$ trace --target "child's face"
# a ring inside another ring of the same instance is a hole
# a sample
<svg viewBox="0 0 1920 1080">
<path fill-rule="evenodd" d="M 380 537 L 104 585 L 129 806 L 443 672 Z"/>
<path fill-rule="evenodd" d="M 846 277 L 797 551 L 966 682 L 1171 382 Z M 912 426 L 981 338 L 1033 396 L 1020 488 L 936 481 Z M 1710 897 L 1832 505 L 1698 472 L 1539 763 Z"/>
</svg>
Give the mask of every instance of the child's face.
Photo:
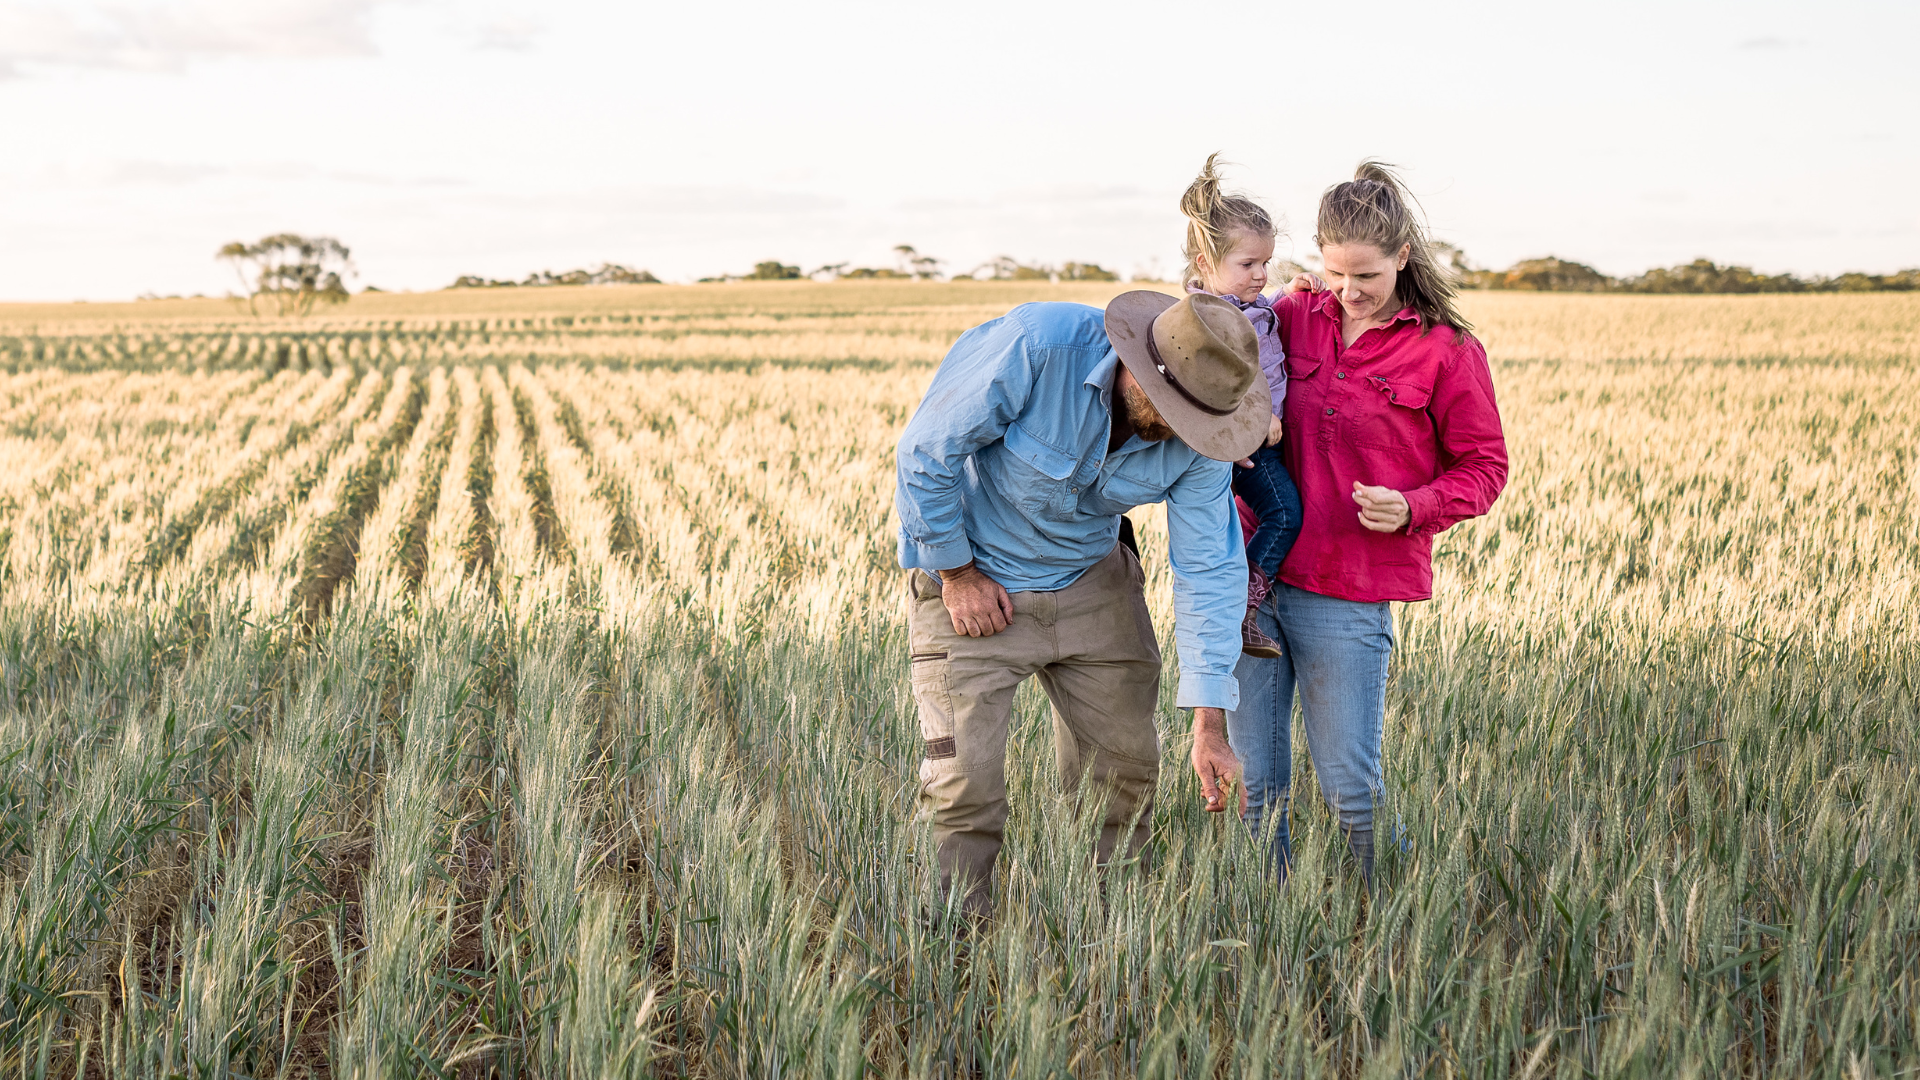
<svg viewBox="0 0 1920 1080">
<path fill-rule="evenodd" d="M 1251 301 L 1259 296 L 1267 284 L 1268 265 L 1273 256 L 1275 244 L 1273 239 L 1240 231 L 1233 234 L 1232 243 L 1218 268 L 1206 265 L 1203 257 L 1203 287 L 1217 295 L 1233 295 L 1244 301 Z"/>
</svg>

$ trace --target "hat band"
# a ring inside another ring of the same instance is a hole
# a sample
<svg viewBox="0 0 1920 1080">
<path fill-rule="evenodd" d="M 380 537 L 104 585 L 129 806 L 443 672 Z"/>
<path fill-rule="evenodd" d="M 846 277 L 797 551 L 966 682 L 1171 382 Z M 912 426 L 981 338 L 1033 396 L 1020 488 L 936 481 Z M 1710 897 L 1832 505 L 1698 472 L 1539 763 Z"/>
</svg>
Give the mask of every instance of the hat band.
<svg viewBox="0 0 1920 1080">
<path fill-rule="evenodd" d="M 1150 330 L 1144 336 L 1149 356 L 1157 370 L 1169 384 L 1194 406 L 1211 415 L 1222 417 L 1232 415 L 1237 408 L 1220 409 L 1202 401 L 1181 384 L 1162 359 L 1154 342 L 1154 336 Z"/>
</svg>

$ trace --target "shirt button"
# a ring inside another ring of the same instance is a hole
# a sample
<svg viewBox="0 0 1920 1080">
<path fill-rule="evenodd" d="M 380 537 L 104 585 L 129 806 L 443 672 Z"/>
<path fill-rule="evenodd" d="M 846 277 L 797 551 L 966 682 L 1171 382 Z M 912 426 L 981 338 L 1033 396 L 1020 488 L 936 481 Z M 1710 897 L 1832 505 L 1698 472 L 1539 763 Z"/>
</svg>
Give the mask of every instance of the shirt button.
<svg viewBox="0 0 1920 1080">
<path fill-rule="evenodd" d="M 1325 409 L 1325 414 L 1330 416 L 1335 414 L 1335 408 L 1329 407 Z"/>
<path fill-rule="evenodd" d="M 1338 379 L 1344 379 L 1347 377 L 1347 373 L 1343 372 L 1337 372 L 1335 377 Z"/>
<path fill-rule="evenodd" d="M 1070 488 L 1070 493 L 1077 493 L 1078 489 L 1076 488 Z"/>
</svg>

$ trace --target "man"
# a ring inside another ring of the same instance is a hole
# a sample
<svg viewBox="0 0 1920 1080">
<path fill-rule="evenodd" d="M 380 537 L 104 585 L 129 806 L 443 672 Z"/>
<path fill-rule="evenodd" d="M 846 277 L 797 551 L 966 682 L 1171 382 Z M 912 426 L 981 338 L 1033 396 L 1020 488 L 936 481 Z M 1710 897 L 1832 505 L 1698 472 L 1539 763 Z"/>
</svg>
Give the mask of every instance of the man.
<svg viewBox="0 0 1920 1080">
<path fill-rule="evenodd" d="M 1143 594 L 1144 574 L 1135 553 L 1118 541 L 1123 513 L 1143 503 L 1166 502 L 1181 672 L 1176 705 L 1193 710 L 1193 761 L 1210 811 L 1222 811 L 1240 765 L 1226 742 L 1224 710 L 1235 707 L 1247 569 L 1227 463 L 1250 455 L 1267 434 L 1271 403 L 1250 321 L 1231 304 L 1213 296 L 1134 291 L 1115 298 L 1105 311 L 1066 302 L 1027 304 L 963 334 L 948 353 L 897 447 L 899 556 L 908 573 L 911 680 L 925 742 L 918 797 L 921 815 L 933 823 L 943 889 L 963 888 L 966 913 L 985 916 L 1008 808 L 1004 760 L 1014 690 L 1029 675 L 1038 677 L 1053 706 L 1056 760 L 1070 791 L 1085 773 L 1104 788 L 1108 801 L 1095 859 L 1110 860 L 1131 822 L 1125 853 L 1133 856 L 1147 837 L 1160 750 L 1155 722 L 1161 657 Z"/>
</svg>

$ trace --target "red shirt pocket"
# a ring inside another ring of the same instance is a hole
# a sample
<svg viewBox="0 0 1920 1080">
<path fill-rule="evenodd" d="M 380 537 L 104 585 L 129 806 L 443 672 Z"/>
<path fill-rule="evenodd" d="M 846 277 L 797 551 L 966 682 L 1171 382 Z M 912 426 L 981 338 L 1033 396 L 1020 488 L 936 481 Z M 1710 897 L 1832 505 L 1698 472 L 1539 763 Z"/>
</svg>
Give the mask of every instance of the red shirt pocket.
<svg viewBox="0 0 1920 1080">
<path fill-rule="evenodd" d="M 1431 387 L 1403 379 L 1392 379 L 1374 375 L 1366 377 L 1366 385 L 1375 392 L 1363 395 L 1353 429 L 1353 441 L 1356 445 L 1415 454 L 1424 459 L 1431 458 L 1436 440 L 1432 420 L 1426 410 L 1431 397 Z"/>
</svg>

